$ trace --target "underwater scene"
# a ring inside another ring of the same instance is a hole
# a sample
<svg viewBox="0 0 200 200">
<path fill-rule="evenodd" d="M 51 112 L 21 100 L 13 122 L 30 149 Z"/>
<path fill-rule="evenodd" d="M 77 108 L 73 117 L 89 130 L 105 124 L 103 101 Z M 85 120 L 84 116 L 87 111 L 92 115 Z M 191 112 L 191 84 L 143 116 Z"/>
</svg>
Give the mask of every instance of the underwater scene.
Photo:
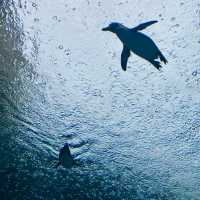
<svg viewBox="0 0 200 200">
<path fill-rule="evenodd" d="M 0 0 L 0 155 L 0 200 L 133 200 L 200 200 L 200 4 L 199 0 L 152 1 L 148 0 L 101 0 L 97 1 L 87 0 Z"/>
</svg>

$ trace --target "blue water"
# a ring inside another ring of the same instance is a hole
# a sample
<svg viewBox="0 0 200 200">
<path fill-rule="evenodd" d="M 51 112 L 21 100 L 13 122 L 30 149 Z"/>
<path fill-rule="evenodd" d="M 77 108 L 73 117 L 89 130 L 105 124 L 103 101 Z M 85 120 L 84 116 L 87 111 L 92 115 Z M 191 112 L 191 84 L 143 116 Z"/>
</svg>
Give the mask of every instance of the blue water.
<svg viewBox="0 0 200 200">
<path fill-rule="evenodd" d="M 200 80 L 199 12 L 200 6 L 198 1 L 183 1 L 166 2 L 156 1 L 151 4 L 147 0 L 141 1 L 101 1 L 97 2 L 87 1 L 69 1 L 59 0 L 55 2 L 45 1 L 19 1 L 1 1 L 0 18 L 0 133 L 1 140 L 0 147 L 1 156 L 0 163 L 0 172 L 1 176 L 0 191 L 1 199 L 103 199 L 147 200 L 168 199 L 196 200 L 200 199 Z M 159 23 L 144 32 L 152 37 L 169 61 L 160 73 L 152 66 L 140 58 L 134 55 L 129 60 L 127 72 L 122 71 L 120 65 L 121 43 L 111 34 L 105 33 L 100 30 L 111 21 L 118 21 L 131 26 L 151 19 L 158 19 Z M 70 169 L 61 168 L 56 169 L 51 166 L 58 158 L 58 152 L 65 142 L 69 143 L 73 157 L 81 165 Z"/>
</svg>

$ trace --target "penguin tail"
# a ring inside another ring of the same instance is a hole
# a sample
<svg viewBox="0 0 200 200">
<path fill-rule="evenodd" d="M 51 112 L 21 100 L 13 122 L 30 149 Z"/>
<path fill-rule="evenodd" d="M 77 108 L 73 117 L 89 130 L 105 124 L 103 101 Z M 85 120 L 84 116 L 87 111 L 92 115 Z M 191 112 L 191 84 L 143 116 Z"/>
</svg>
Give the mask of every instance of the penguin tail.
<svg viewBox="0 0 200 200">
<path fill-rule="evenodd" d="M 160 60 L 166 64 L 167 64 L 168 61 L 167 60 L 161 52 L 159 52 L 159 56 Z"/>
</svg>

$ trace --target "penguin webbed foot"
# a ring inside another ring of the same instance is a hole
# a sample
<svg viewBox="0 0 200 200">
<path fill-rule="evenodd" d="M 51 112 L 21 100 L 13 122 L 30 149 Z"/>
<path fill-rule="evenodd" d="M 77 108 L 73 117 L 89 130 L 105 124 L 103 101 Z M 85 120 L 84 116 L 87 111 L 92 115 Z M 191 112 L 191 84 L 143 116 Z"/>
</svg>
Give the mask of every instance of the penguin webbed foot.
<svg viewBox="0 0 200 200">
<path fill-rule="evenodd" d="M 155 66 L 153 67 L 155 67 L 160 71 L 162 67 L 160 62 L 155 60 L 150 60 L 152 61 L 148 61 L 153 65 Z"/>
</svg>

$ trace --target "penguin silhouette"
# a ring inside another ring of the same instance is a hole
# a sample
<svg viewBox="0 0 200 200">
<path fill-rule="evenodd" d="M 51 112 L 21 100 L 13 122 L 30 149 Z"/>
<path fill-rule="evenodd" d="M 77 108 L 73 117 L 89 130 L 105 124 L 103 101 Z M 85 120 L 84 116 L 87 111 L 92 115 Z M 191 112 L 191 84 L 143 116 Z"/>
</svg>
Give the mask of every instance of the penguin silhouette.
<svg viewBox="0 0 200 200">
<path fill-rule="evenodd" d="M 108 31 L 112 32 L 116 34 L 123 44 L 123 49 L 121 55 L 121 66 L 124 71 L 126 72 L 128 59 L 130 55 L 130 51 L 143 58 L 150 62 L 153 65 L 159 70 L 162 67 L 160 62 L 154 59 L 160 58 L 159 59 L 166 64 L 167 62 L 166 58 L 163 55 L 152 39 L 146 35 L 140 32 L 138 32 L 142 30 L 153 24 L 159 22 L 157 21 L 148 21 L 150 22 L 143 23 L 133 28 L 128 28 L 125 26 L 119 23 L 111 23 L 109 26 L 102 29 L 104 31 Z"/>
<path fill-rule="evenodd" d="M 66 168 L 71 168 L 75 163 L 70 151 L 68 143 L 65 143 L 63 147 L 60 149 L 59 156 L 59 160 L 56 166 L 56 168 L 61 165 Z"/>
</svg>

